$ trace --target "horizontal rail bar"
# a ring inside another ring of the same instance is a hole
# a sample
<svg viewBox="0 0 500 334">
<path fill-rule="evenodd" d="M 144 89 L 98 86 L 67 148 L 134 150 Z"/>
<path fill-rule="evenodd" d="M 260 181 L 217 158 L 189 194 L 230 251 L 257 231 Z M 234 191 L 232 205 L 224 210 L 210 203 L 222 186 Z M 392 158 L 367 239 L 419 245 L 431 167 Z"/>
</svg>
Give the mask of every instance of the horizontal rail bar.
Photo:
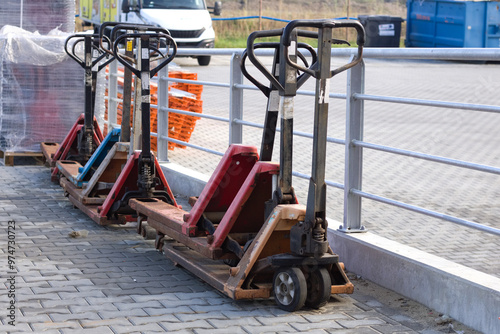
<svg viewBox="0 0 500 334">
<path fill-rule="evenodd" d="M 471 110 L 489 112 L 500 113 L 500 107 L 498 106 L 479 104 L 475 104 L 452 102 L 441 101 L 435 100 L 429 100 L 409 98 L 392 97 L 388 96 L 382 96 L 356 93 L 352 95 L 355 99 L 375 101 L 416 105 L 458 109 L 467 110 Z"/>
<path fill-rule="evenodd" d="M 260 90 L 256 87 L 251 85 L 241 84 L 234 84 L 234 87 L 240 89 L 254 90 L 255 91 Z M 298 89 L 297 94 L 298 95 L 311 96 L 315 96 L 315 91 L 299 90 Z M 331 98 L 342 99 L 346 100 L 346 94 L 336 93 L 330 93 L 329 96 Z"/>
<path fill-rule="evenodd" d="M 383 197 L 361 191 L 357 189 L 351 189 L 350 192 L 355 195 L 361 197 L 373 200 L 405 209 L 411 211 L 419 213 L 436 218 L 444 220 L 484 232 L 500 236 L 500 229 L 495 228 L 473 222 L 462 219 L 441 213 L 429 210 L 416 206 L 404 203 Z"/>
<path fill-rule="evenodd" d="M 263 129 L 265 127 L 264 126 L 258 123 L 251 122 L 238 119 L 234 119 L 233 121 L 234 123 L 252 127 L 257 128 Z M 337 144 L 345 145 L 345 140 L 335 138 L 331 137 L 327 137 L 327 142 L 329 142 Z M 313 135 L 309 133 L 298 131 L 293 131 L 293 135 L 297 135 L 298 136 L 312 139 Z M 278 126 L 275 131 L 280 132 L 281 130 Z"/>
<path fill-rule="evenodd" d="M 423 153 L 390 147 L 386 146 L 369 143 L 357 140 L 353 140 L 352 144 L 356 146 L 372 149 L 405 156 L 436 162 L 454 166 L 493 174 L 500 175 L 500 168 L 468 162 L 464 161 L 437 156 Z"/>
<path fill-rule="evenodd" d="M 216 82 L 204 81 L 195 80 L 183 79 L 176 78 L 166 77 L 161 77 L 160 80 L 164 81 L 168 81 L 172 82 L 181 83 L 194 84 L 210 86 L 219 87 L 224 87 L 229 88 L 231 84 L 225 83 Z"/>
<path fill-rule="evenodd" d="M 223 156 L 225 154 L 218 151 L 213 150 L 186 142 L 175 139 L 165 136 L 161 136 L 160 138 L 177 144 L 182 145 L 193 148 L 209 153 L 214 154 L 219 156 Z"/>
<path fill-rule="evenodd" d="M 345 185 L 331 181 L 325 180 L 325 183 L 330 186 L 343 190 Z M 294 171 L 293 170 L 292 175 L 308 180 L 312 177 L 310 175 Z"/>
<path fill-rule="evenodd" d="M 387 59 L 430 60 L 468 60 L 491 61 L 496 61 L 500 60 L 500 54 L 497 48 L 365 48 L 363 51 L 363 58 Z M 178 56 L 196 56 L 203 55 L 226 56 L 231 56 L 235 54 L 241 55 L 245 49 L 241 48 L 226 49 L 188 48 L 179 48 L 177 52 Z M 357 54 L 357 48 L 334 48 L 332 53 L 334 57 L 348 57 Z M 255 51 L 257 56 L 272 56 L 275 51 L 268 49 L 260 49 Z M 308 53 L 304 52 L 305 56 Z"/>
<path fill-rule="evenodd" d="M 227 118 L 223 118 L 223 117 L 209 115 L 201 113 L 197 113 L 189 111 L 182 110 L 169 108 L 164 107 L 160 107 L 160 111 L 165 112 L 171 112 L 185 115 L 199 117 L 214 120 L 225 122 L 229 123 L 231 121 Z"/>
</svg>

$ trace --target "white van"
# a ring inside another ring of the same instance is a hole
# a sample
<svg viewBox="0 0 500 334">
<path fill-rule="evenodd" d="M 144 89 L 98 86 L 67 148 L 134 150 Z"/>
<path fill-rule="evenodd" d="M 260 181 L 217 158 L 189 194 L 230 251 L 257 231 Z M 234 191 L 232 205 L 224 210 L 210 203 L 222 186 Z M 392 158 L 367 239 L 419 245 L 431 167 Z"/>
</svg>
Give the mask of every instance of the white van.
<svg viewBox="0 0 500 334">
<path fill-rule="evenodd" d="M 135 23 L 149 24 L 161 27 L 168 30 L 180 48 L 214 48 L 215 35 L 210 14 L 221 15 L 221 1 L 216 1 L 213 7 L 207 7 L 204 0 L 80 0 L 80 18 L 85 22 L 98 27 L 101 23 L 109 21 Z M 198 64 L 206 67 L 210 62 L 211 56 L 197 56 Z"/>
</svg>

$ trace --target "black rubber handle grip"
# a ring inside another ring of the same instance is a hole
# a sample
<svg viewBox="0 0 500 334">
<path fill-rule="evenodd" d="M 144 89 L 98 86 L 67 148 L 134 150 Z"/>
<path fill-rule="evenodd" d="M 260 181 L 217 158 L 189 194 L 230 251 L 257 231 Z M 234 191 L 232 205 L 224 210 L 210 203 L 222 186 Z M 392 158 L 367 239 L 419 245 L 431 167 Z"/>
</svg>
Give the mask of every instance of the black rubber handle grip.
<svg viewBox="0 0 500 334">
<path fill-rule="evenodd" d="M 86 38 L 90 38 L 94 40 L 99 37 L 96 33 L 92 35 L 88 34 L 78 33 L 80 34 L 74 34 L 68 37 L 65 42 L 64 49 L 68 56 L 74 60 L 84 69 L 86 65 L 85 60 L 80 58 L 76 53 L 76 47 L 79 43 L 84 42 Z M 98 50 L 100 56 L 94 57 L 91 65 L 92 67 L 104 58 L 106 54 L 101 51 L 95 44 L 91 43 L 92 50 Z M 69 41 L 77 39 L 73 44 L 72 51 L 68 50 Z"/>
<path fill-rule="evenodd" d="M 100 46 L 102 50 L 111 55 L 113 55 L 112 47 L 114 39 L 111 39 L 111 34 L 108 36 L 105 35 L 106 29 L 111 26 L 116 26 L 124 23 L 119 22 L 113 22 L 107 21 L 109 22 L 105 22 L 100 26 L 99 31 L 99 36 Z M 107 49 L 103 44 L 103 40 L 105 37 L 107 38 L 108 45 Z"/>
<path fill-rule="evenodd" d="M 269 88 L 256 80 L 246 70 L 245 64 L 246 56 L 254 65 L 270 82 L 276 89 L 280 90 L 284 89 L 279 82 L 260 61 L 255 55 L 254 50 L 258 48 L 271 48 L 278 49 L 281 43 L 255 43 L 256 38 L 275 37 L 282 36 L 284 29 L 280 29 L 262 31 L 256 31 L 250 34 L 247 40 L 247 48 L 243 54 L 240 65 L 241 65 L 242 73 L 264 93 L 268 98 L 269 92 Z M 317 60 L 317 54 L 311 46 L 305 43 L 298 43 L 298 48 L 303 48 L 310 52 L 312 59 L 312 67 L 314 66 Z M 312 38 L 317 38 L 318 32 L 298 30 L 298 35 L 300 36 Z M 306 81 L 310 74 L 304 73 L 297 78 L 297 89 Z M 298 51 L 298 55 L 304 63 L 307 68 L 308 64 L 304 56 Z"/>
<path fill-rule="evenodd" d="M 271 90 L 271 89 L 260 82 L 247 71 L 246 64 L 246 60 L 248 57 L 248 49 L 243 52 L 240 63 L 240 67 L 243 75 L 251 82 L 268 98 Z M 261 48 L 274 49 L 276 53 L 278 49 L 279 51 L 280 44 L 276 42 L 269 42 L 265 43 L 261 43 L 253 44 L 252 50 Z"/>
<path fill-rule="evenodd" d="M 283 32 L 283 44 L 286 46 L 290 46 L 291 42 L 291 36 L 292 32 L 295 28 L 304 27 L 321 29 L 328 28 L 334 29 L 335 28 L 354 28 L 357 33 L 357 38 L 358 50 L 357 55 L 353 61 L 336 69 L 331 71 L 330 76 L 331 77 L 356 65 L 362 60 L 362 52 L 365 41 L 365 33 L 364 28 L 359 21 L 350 20 L 338 21 L 328 19 L 326 20 L 295 20 L 288 23 Z M 319 73 L 310 68 L 306 68 L 292 61 L 289 56 L 287 47 L 285 50 L 285 57 L 288 64 L 293 67 L 317 78 Z"/>
<path fill-rule="evenodd" d="M 252 32 L 249 36 L 247 40 L 247 47 L 246 51 L 249 59 L 260 72 L 269 80 L 271 84 L 279 90 L 283 90 L 283 88 L 279 82 L 260 61 L 255 55 L 254 51 L 255 47 L 255 41 L 257 38 L 272 37 L 281 36 L 283 32 L 283 29 L 273 29 L 275 30 L 258 31 Z"/>
<path fill-rule="evenodd" d="M 157 28 L 163 32 L 157 33 L 147 33 L 150 38 L 164 39 L 167 41 L 167 45 L 172 47 L 172 51 L 171 55 L 167 57 L 154 68 L 150 70 L 150 77 L 152 77 L 160 70 L 174 59 L 176 55 L 177 51 L 177 46 L 175 42 L 165 29 Z M 134 60 L 123 56 L 125 55 L 120 54 L 118 47 L 120 43 L 123 40 L 130 38 L 141 38 L 145 33 L 132 33 L 130 34 L 123 34 L 116 38 L 113 48 L 113 52 L 117 60 L 132 71 L 137 76 L 141 77 L 141 72 L 132 65 Z"/>
</svg>

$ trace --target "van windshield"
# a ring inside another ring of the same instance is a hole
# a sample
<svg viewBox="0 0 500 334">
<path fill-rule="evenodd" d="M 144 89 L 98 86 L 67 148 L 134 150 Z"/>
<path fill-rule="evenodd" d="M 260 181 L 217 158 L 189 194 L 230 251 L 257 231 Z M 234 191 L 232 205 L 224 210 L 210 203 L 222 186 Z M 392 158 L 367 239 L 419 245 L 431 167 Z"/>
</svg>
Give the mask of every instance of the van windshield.
<svg viewBox="0 0 500 334">
<path fill-rule="evenodd" d="M 143 0 L 143 8 L 148 8 L 169 9 L 206 9 L 205 6 L 204 0 Z"/>
</svg>

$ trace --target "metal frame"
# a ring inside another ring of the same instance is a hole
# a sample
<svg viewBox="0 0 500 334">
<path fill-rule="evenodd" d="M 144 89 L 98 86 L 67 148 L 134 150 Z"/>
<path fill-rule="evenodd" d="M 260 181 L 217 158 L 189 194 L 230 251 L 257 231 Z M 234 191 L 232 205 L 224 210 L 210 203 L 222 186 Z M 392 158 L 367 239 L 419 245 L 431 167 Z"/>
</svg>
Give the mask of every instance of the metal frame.
<svg viewBox="0 0 500 334">
<path fill-rule="evenodd" d="M 364 63 L 348 70 L 347 87 L 347 94 L 329 94 L 329 98 L 346 99 L 346 139 L 328 137 L 326 142 L 345 145 L 345 185 L 326 179 L 326 185 L 344 190 L 344 215 L 343 224 L 339 230 L 346 232 L 361 232 L 366 230 L 361 224 L 362 198 L 373 200 L 479 230 L 488 233 L 500 236 L 500 229 L 495 228 L 379 196 L 362 191 L 363 149 L 371 149 L 460 167 L 500 175 L 500 168 L 411 151 L 370 143 L 363 141 L 363 117 L 365 100 L 393 103 L 417 105 L 485 112 L 500 113 L 500 106 L 407 98 L 364 94 Z M 241 143 L 243 125 L 263 129 L 263 125 L 242 120 L 243 105 L 242 90 L 256 90 L 256 87 L 243 84 L 241 70 L 237 64 L 244 50 L 240 49 L 179 49 L 178 55 L 219 55 L 232 56 L 229 83 L 222 83 L 166 78 L 162 71 L 159 82 L 159 86 L 173 82 L 193 83 L 231 89 L 228 118 L 219 117 L 168 108 L 168 104 L 159 103 L 159 117 L 162 121 L 158 123 L 158 134 L 151 134 L 158 137 L 159 147 L 164 147 L 158 154 L 162 161 L 168 161 L 167 142 L 177 143 L 200 150 L 222 156 L 222 152 L 169 138 L 163 126 L 168 123 L 162 113 L 175 112 L 229 123 L 230 127 L 229 144 Z M 481 49 L 469 48 L 451 49 L 409 48 L 405 49 L 393 48 L 369 48 L 364 50 L 363 58 L 406 59 L 456 60 L 493 61 L 500 61 L 500 54 L 497 49 Z M 357 50 L 353 48 L 337 48 L 335 56 L 354 56 Z M 255 51 L 258 56 L 273 56 L 273 51 L 264 49 Z M 312 134 L 294 131 L 294 135 L 312 138 Z M 294 176 L 309 179 L 310 175 L 294 172 Z M 314 92 L 299 90 L 298 95 L 314 95 Z M 114 119 L 112 110 L 110 110 L 110 120 Z M 110 96 L 110 101 L 114 101 L 117 97 Z M 110 86 L 114 84 L 111 74 Z"/>
</svg>

